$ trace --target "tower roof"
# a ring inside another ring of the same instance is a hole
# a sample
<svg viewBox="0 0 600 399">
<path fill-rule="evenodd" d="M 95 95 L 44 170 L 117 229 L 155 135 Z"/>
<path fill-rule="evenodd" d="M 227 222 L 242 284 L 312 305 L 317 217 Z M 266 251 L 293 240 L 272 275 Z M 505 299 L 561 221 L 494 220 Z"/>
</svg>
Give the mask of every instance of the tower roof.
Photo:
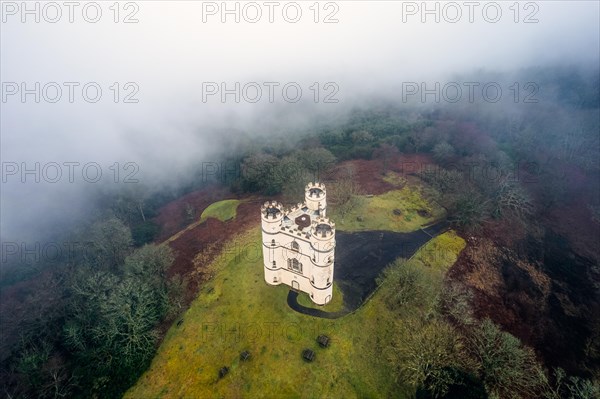
<svg viewBox="0 0 600 399">
<path fill-rule="evenodd" d="M 335 232 L 335 223 L 331 222 L 328 218 L 320 218 L 316 220 L 313 220 L 311 230 L 313 235 L 317 238 L 330 238 Z"/>
<path fill-rule="evenodd" d="M 275 201 L 266 201 L 261 208 L 261 213 L 264 219 L 277 219 L 283 217 L 283 206 L 279 203 Z"/>
</svg>

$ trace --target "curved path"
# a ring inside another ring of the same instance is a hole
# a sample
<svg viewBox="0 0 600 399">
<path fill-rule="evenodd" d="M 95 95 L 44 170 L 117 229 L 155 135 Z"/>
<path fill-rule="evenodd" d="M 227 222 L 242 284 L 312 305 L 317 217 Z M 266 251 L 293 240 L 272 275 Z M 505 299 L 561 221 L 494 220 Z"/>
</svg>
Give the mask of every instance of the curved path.
<svg viewBox="0 0 600 399">
<path fill-rule="evenodd" d="M 444 221 L 409 233 L 401 233 L 385 231 L 372 231 L 348 233 L 339 230 L 336 234 L 336 255 L 334 277 L 334 283 L 338 285 L 344 297 L 344 311 L 336 312 L 326 312 L 318 309 L 308 308 L 299 304 L 297 300 L 298 292 L 290 291 L 287 298 L 288 307 L 298 312 L 316 317 L 332 319 L 338 318 L 359 308 L 369 296 L 377 287 L 376 278 L 385 267 L 399 257 L 410 258 L 419 248 L 430 240 L 448 229 L 448 224 Z"/>
</svg>

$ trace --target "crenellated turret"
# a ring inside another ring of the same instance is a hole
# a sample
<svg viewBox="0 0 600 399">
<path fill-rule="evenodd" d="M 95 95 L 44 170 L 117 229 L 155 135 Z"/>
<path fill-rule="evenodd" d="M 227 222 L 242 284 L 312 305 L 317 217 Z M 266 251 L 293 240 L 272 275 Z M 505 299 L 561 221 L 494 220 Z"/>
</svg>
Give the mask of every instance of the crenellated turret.
<svg viewBox="0 0 600 399">
<path fill-rule="evenodd" d="M 326 218 L 322 217 L 312 222 L 311 231 L 312 236 L 319 240 L 329 240 L 335 237 L 335 223 Z"/>
<path fill-rule="evenodd" d="M 263 204 L 261 208 L 261 212 L 263 220 L 270 221 L 280 220 L 283 216 L 283 207 L 281 203 L 274 201 L 268 201 Z"/>
<path fill-rule="evenodd" d="M 327 205 L 326 200 L 326 192 L 325 185 L 321 183 L 317 182 L 313 183 L 311 181 L 305 188 L 305 200 L 307 208 L 312 211 L 319 211 L 319 216 L 326 216 L 326 209 Z"/>
</svg>

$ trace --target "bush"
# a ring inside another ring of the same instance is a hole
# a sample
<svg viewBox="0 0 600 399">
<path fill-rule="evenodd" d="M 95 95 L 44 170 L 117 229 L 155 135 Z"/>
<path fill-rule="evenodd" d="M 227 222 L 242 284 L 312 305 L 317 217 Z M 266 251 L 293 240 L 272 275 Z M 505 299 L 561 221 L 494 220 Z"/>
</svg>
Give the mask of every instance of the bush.
<svg viewBox="0 0 600 399">
<path fill-rule="evenodd" d="M 501 331 L 498 326 L 487 318 L 474 331 L 469 341 L 469 349 L 473 357 L 477 360 L 479 376 L 484 383 L 489 394 L 494 397 L 512 399 L 527 397 L 538 397 L 541 389 L 546 383 L 546 377 L 542 368 L 538 362 L 532 349 L 521 344 L 520 340 L 509 333 Z"/>
<path fill-rule="evenodd" d="M 151 242 L 158 236 L 160 229 L 159 225 L 151 221 L 146 221 L 137 225 L 132 228 L 132 237 L 134 245 L 138 247 Z"/>
<path fill-rule="evenodd" d="M 434 159 L 439 162 L 446 162 L 455 155 L 455 151 L 454 147 L 446 142 L 440 142 L 434 146 L 432 151 Z"/>
<path fill-rule="evenodd" d="M 455 372 L 469 366 L 469 359 L 464 355 L 465 351 L 459 335 L 454 328 L 444 321 L 434 319 L 430 321 L 416 320 L 404 320 L 396 324 L 398 333 L 389 356 L 390 361 L 397 371 L 401 380 L 416 388 L 426 391 L 429 396 L 436 398 L 444 397 L 453 385 L 460 385 L 462 373 Z"/>
<path fill-rule="evenodd" d="M 385 302 L 389 309 L 394 310 L 413 302 L 419 295 L 419 289 L 422 284 L 423 276 L 423 272 L 420 268 L 416 267 L 405 259 L 401 258 L 395 261 L 383 271 L 382 276 L 377 279 L 378 284 L 386 284 L 382 294 Z"/>
<path fill-rule="evenodd" d="M 449 221 L 459 227 L 470 229 L 474 229 L 478 227 L 488 218 L 489 212 L 489 200 L 484 199 L 476 190 L 468 190 L 458 194 L 455 202 L 450 209 Z"/>
<path fill-rule="evenodd" d="M 473 297 L 472 292 L 468 290 L 468 287 L 463 284 L 456 282 L 448 282 L 442 289 L 439 301 L 439 311 L 451 320 L 459 325 L 464 326 L 470 325 L 474 323 L 474 318 L 471 306 L 471 301 Z"/>
<path fill-rule="evenodd" d="M 378 284 L 384 284 L 382 287 L 382 296 L 386 304 L 390 310 L 400 310 L 411 305 L 411 310 L 420 309 L 426 314 L 433 310 L 437 299 L 436 284 L 432 281 L 432 277 L 425 271 L 414 263 L 400 257 L 383 271 L 382 276 L 377 279 Z"/>
</svg>

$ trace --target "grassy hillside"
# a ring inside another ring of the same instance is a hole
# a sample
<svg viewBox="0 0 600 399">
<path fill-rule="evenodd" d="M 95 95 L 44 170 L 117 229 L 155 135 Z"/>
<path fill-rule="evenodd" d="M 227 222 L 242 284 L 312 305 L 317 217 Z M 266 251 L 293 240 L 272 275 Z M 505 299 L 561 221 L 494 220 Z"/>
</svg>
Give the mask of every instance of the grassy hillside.
<svg viewBox="0 0 600 399">
<path fill-rule="evenodd" d="M 200 222 L 205 220 L 210 217 L 218 219 L 222 221 L 230 220 L 236 216 L 237 207 L 241 201 L 233 199 L 227 199 L 229 200 L 224 200 L 213 203 L 206 208 L 201 215 Z"/>
<path fill-rule="evenodd" d="M 349 212 L 345 213 L 339 208 L 332 206 L 328 215 L 336 224 L 336 228 L 343 231 L 357 231 L 384 230 L 398 232 L 408 232 L 416 230 L 421 226 L 430 224 L 444 217 L 445 213 L 444 209 L 435 203 L 430 202 L 425 199 L 422 185 L 404 185 L 402 188 L 390 191 L 380 195 L 370 196 L 356 196 L 350 200 L 354 202 Z"/>
<path fill-rule="evenodd" d="M 256 227 L 234 239 L 210 266 L 214 278 L 204 286 L 198 297 L 184 316 L 180 326 L 175 325 L 171 328 L 150 367 L 134 387 L 126 393 L 127 398 L 232 397 L 346 397 L 391 397 L 403 392 L 407 398 L 412 390 L 397 385 L 384 353 L 389 346 L 388 339 L 393 335 L 385 331 L 386 326 L 392 325 L 394 315 L 386 311 L 379 292 L 374 295 L 373 299 L 355 313 L 336 320 L 317 319 L 294 312 L 286 305 L 287 287 L 269 287 L 264 283 L 260 247 L 260 229 Z M 445 252 L 445 256 L 435 258 L 435 268 L 429 269 L 440 273 L 453 263 L 465 243 L 451 231 L 431 241 L 413 257 L 427 267 L 432 259 L 431 252 Z M 326 349 L 319 348 L 314 339 L 323 332 L 332 338 L 332 345 Z M 300 355 L 304 348 L 312 348 L 317 353 L 314 363 L 305 363 Z M 246 362 L 239 361 L 239 353 L 245 350 L 251 351 L 252 359 Z M 218 380 L 218 369 L 227 365 L 231 371 L 222 379 Z"/>
</svg>

